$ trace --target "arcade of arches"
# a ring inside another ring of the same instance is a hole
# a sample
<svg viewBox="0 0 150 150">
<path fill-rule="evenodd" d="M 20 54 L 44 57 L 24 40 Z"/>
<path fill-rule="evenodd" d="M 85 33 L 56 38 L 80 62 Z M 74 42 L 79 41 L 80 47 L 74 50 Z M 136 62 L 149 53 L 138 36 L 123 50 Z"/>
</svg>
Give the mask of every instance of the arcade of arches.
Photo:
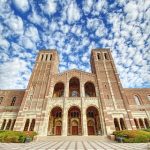
<svg viewBox="0 0 150 150">
<path fill-rule="evenodd" d="M 69 97 L 80 97 L 80 82 L 78 78 L 74 77 L 72 77 L 69 82 Z M 84 91 L 85 97 L 96 97 L 95 85 L 91 82 L 86 82 L 84 85 Z M 64 83 L 60 82 L 59 82 L 55 84 L 53 92 L 53 97 L 64 97 L 65 95 L 65 87 Z"/>
<path fill-rule="evenodd" d="M 67 117 L 67 121 L 68 119 L 67 126 L 67 135 L 83 135 L 83 131 L 85 127 L 82 126 L 83 122 L 81 111 L 77 106 L 73 106 L 68 110 Z M 63 117 L 62 108 L 58 107 L 54 107 L 51 111 L 49 117 L 48 131 L 48 135 L 62 135 L 63 127 L 63 123 L 62 125 L 63 119 Z M 101 134 L 101 130 L 100 121 L 99 112 L 97 108 L 93 106 L 91 106 L 87 108 L 86 113 L 87 123 L 86 121 L 87 127 L 87 134 L 90 135 L 97 135 Z"/>
</svg>

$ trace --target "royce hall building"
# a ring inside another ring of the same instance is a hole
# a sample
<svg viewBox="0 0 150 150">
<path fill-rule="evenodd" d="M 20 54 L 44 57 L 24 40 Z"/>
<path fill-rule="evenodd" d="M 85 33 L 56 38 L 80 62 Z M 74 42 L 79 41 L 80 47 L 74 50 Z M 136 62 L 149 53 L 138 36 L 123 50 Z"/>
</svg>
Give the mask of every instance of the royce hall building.
<svg viewBox="0 0 150 150">
<path fill-rule="evenodd" d="M 58 135 L 62 136 L 77 135 L 85 136 L 92 135 L 107 135 L 116 130 L 122 130 L 126 129 L 131 130 L 144 128 L 148 128 L 150 125 L 150 88 L 123 88 L 120 81 L 111 53 L 109 49 L 93 49 L 91 52 L 90 64 L 91 62 L 91 73 L 90 73 L 75 69 L 66 71 L 62 73 L 58 73 L 59 59 L 58 54 L 56 50 L 41 50 L 38 55 L 26 90 L 0 90 L 0 126 L 1 130 L 33 131 L 37 132 L 39 136 Z"/>
</svg>

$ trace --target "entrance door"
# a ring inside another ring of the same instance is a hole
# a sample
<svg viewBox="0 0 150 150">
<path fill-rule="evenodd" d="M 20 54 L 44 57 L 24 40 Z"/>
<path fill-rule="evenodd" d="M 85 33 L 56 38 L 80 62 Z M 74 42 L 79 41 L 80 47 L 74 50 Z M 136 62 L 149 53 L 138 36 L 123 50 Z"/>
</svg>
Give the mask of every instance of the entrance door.
<svg viewBox="0 0 150 150">
<path fill-rule="evenodd" d="M 72 126 L 72 135 L 78 135 L 78 126 Z"/>
<path fill-rule="evenodd" d="M 56 135 L 61 135 L 61 126 L 56 126 Z"/>
<path fill-rule="evenodd" d="M 88 126 L 88 135 L 94 135 L 94 126 Z"/>
</svg>

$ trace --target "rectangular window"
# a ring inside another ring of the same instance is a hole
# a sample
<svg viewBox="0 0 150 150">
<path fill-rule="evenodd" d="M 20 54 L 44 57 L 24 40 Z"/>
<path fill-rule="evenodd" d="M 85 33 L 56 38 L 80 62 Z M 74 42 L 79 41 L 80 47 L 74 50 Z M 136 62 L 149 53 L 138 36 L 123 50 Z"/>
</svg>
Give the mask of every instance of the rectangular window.
<svg viewBox="0 0 150 150">
<path fill-rule="evenodd" d="M 0 97 L 0 106 L 2 102 L 3 101 L 3 97 Z"/>
<path fill-rule="evenodd" d="M 50 56 L 50 60 L 52 60 L 52 53 Z"/>
<path fill-rule="evenodd" d="M 41 60 L 42 61 L 44 57 L 44 56 L 42 53 Z"/>
<path fill-rule="evenodd" d="M 109 60 L 109 57 L 107 53 L 104 53 L 104 58 L 107 60 Z"/>
<path fill-rule="evenodd" d="M 48 54 L 46 54 L 46 55 L 46 59 L 45 59 L 47 62 Z"/>
<path fill-rule="evenodd" d="M 97 56 L 98 60 L 101 60 L 101 57 L 100 53 L 97 53 Z"/>
</svg>

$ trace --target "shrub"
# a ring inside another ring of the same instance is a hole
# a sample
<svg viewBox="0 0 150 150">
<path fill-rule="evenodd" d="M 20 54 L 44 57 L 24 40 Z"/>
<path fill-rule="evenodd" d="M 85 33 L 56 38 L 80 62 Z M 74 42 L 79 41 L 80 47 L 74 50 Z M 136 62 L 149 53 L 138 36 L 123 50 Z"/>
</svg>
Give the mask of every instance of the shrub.
<svg viewBox="0 0 150 150">
<path fill-rule="evenodd" d="M 9 143 L 11 142 L 16 143 L 24 143 L 26 138 L 29 137 L 31 137 L 32 140 L 33 138 L 36 134 L 36 132 L 31 132 L 27 134 L 26 132 L 16 131 L 9 131 L 5 130 L 7 131 L 3 131 L 1 132 L 0 130 L 0 142 L 4 142 Z"/>
<path fill-rule="evenodd" d="M 143 131 L 145 131 L 150 132 L 150 128 L 146 128 L 148 129 L 143 129 Z"/>
<path fill-rule="evenodd" d="M 150 140 L 150 133 L 142 130 L 124 130 L 120 131 L 116 131 L 112 133 L 117 137 L 124 137 L 124 141 L 123 139 L 124 142 L 133 143 L 149 142 Z"/>
</svg>

